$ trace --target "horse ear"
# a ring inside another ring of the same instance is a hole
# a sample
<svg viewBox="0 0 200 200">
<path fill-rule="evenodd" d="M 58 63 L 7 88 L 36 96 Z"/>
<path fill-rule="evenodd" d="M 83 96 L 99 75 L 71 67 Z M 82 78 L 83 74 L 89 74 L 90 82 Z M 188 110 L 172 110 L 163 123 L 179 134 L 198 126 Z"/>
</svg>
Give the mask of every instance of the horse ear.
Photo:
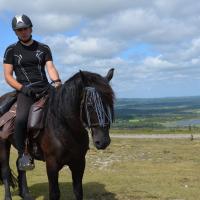
<svg viewBox="0 0 200 200">
<path fill-rule="evenodd" d="M 86 86 L 87 84 L 86 78 L 84 74 L 84 72 L 83 72 L 80 70 L 79 69 L 80 76 L 83 86 Z"/>
<path fill-rule="evenodd" d="M 112 79 L 114 72 L 114 68 L 111 68 L 108 72 L 105 78 L 106 78 L 108 82 Z"/>
</svg>

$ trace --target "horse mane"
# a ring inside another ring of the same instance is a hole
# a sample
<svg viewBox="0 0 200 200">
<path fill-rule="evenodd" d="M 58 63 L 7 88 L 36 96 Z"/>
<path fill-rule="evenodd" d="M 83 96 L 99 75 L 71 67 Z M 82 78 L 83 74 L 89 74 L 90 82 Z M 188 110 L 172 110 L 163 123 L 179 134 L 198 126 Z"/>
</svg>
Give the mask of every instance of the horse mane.
<svg viewBox="0 0 200 200">
<path fill-rule="evenodd" d="M 96 89 L 99 93 L 102 98 L 103 102 L 110 106 L 112 114 L 113 117 L 114 115 L 113 109 L 115 96 L 113 91 L 106 78 L 105 78 L 98 74 L 86 71 L 82 71 L 75 74 L 66 81 L 64 83 L 61 88 L 57 91 L 54 89 L 51 90 L 50 95 L 49 104 L 49 108 L 50 110 L 49 115 L 54 116 L 54 118 L 58 118 L 59 120 L 67 125 L 66 123 L 67 119 L 75 117 L 74 114 L 76 113 L 79 117 L 80 111 L 80 104 L 82 96 L 83 88 L 86 87 L 95 87 Z M 81 73 L 84 75 L 84 84 L 82 78 Z"/>
</svg>

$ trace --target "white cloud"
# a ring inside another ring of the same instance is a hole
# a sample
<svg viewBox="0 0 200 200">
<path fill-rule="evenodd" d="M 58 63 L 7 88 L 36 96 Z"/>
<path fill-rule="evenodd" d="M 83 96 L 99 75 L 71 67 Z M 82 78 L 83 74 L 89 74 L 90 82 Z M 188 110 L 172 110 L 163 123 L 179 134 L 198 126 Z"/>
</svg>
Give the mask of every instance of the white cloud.
<svg viewBox="0 0 200 200">
<path fill-rule="evenodd" d="M 42 14 L 38 15 L 32 15 L 33 23 L 37 34 L 44 34 L 44 35 L 48 33 L 49 34 L 57 32 L 61 32 L 68 31 L 71 29 L 72 29 L 78 25 L 80 24 L 81 19 L 79 16 L 67 15 L 49 14 L 44 15 Z"/>
<path fill-rule="evenodd" d="M 199 37 L 200 33 L 199 25 L 200 21 L 199 13 L 200 7 L 200 2 L 193 0 L 176 0 L 172 1 L 162 0 L 103 0 L 99 1 L 87 0 L 65 0 L 49 1 L 45 0 L 41 1 L 38 0 L 25 2 L 21 0 L 16 1 L 12 0 L 9 1 L 1 0 L 0 9 L 1 12 L 0 17 L 5 20 L 12 20 L 7 18 L 7 13 L 18 14 L 22 12 L 30 16 L 34 24 L 33 33 L 42 37 L 42 41 L 51 47 L 54 59 L 61 73 L 71 74 L 80 68 L 103 73 L 110 67 L 116 68 L 113 85 L 120 94 L 129 94 L 134 90 L 146 91 L 145 84 L 150 87 L 149 91 L 156 93 L 153 88 L 161 88 L 160 82 L 163 81 L 170 86 L 174 82 L 173 91 L 174 91 L 176 81 L 182 81 L 192 79 L 198 80 L 200 71 L 199 67 L 200 61 L 200 41 Z M 123 53 L 127 50 L 137 46 L 139 44 L 146 44 L 152 47 L 150 51 L 145 49 L 129 57 L 122 57 Z M 143 92 L 136 92 L 137 95 Z"/>
</svg>

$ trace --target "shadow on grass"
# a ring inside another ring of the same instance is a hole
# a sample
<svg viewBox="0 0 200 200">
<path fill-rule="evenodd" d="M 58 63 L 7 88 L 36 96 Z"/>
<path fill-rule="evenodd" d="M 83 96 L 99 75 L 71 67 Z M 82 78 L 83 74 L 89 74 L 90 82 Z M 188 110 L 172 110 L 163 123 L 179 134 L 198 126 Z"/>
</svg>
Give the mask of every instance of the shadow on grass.
<svg viewBox="0 0 200 200">
<path fill-rule="evenodd" d="M 100 183 L 94 182 L 90 182 L 92 183 L 87 183 L 83 184 L 83 186 L 84 200 L 117 200 L 116 195 L 116 194 L 110 192 L 105 189 L 105 185 Z M 35 184 L 29 187 L 30 191 L 30 192 L 35 199 L 39 198 L 44 200 L 48 200 L 48 183 L 42 183 L 38 184 Z M 71 182 L 61 182 L 59 184 L 61 195 L 61 196 L 60 200 L 64 200 L 66 199 L 70 200 L 74 200 L 75 198 L 73 193 L 72 184 Z M 13 196 L 18 195 L 18 193 L 16 190 L 14 193 L 13 191 Z"/>
</svg>

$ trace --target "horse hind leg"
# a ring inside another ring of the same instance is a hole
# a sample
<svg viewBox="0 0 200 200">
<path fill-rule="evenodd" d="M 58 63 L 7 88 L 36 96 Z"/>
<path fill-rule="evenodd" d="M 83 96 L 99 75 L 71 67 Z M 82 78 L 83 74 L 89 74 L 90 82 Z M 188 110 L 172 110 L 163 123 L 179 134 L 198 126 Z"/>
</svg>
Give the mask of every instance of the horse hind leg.
<svg viewBox="0 0 200 200">
<path fill-rule="evenodd" d="M 16 179 L 13 175 L 10 168 L 9 163 L 10 147 L 11 145 L 9 141 L 8 140 L 4 140 L 0 139 L 0 168 L 1 174 L 0 172 L 1 177 L 0 179 L 2 180 L 4 187 L 5 192 L 5 196 L 4 199 L 7 200 L 12 200 L 10 189 L 10 186 L 15 187 L 16 185 L 17 180 Z"/>
<path fill-rule="evenodd" d="M 4 199 L 7 200 L 12 200 L 10 188 L 9 178 L 9 174 L 8 171 L 4 165 L 3 163 L 1 166 L 0 164 L 1 172 L 1 180 L 4 186 L 5 195 Z"/>
<path fill-rule="evenodd" d="M 0 160 L 1 178 L 4 185 L 5 193 L 5 200 L 12 200 L 10 189 L 10 186 L 15 187 L 17 186 L 17 182 L 19 187 L 20 192 L 20 196 L 24 199 L 22 200 L 34 200 L 29 193 L 26 180 L 26 173 L 18 170 L 18 179 L 13 175 L 9 165 L 10 150 L 11 144 L 9 140 L 1 140 L 0 138 Z"/>
</svg>

